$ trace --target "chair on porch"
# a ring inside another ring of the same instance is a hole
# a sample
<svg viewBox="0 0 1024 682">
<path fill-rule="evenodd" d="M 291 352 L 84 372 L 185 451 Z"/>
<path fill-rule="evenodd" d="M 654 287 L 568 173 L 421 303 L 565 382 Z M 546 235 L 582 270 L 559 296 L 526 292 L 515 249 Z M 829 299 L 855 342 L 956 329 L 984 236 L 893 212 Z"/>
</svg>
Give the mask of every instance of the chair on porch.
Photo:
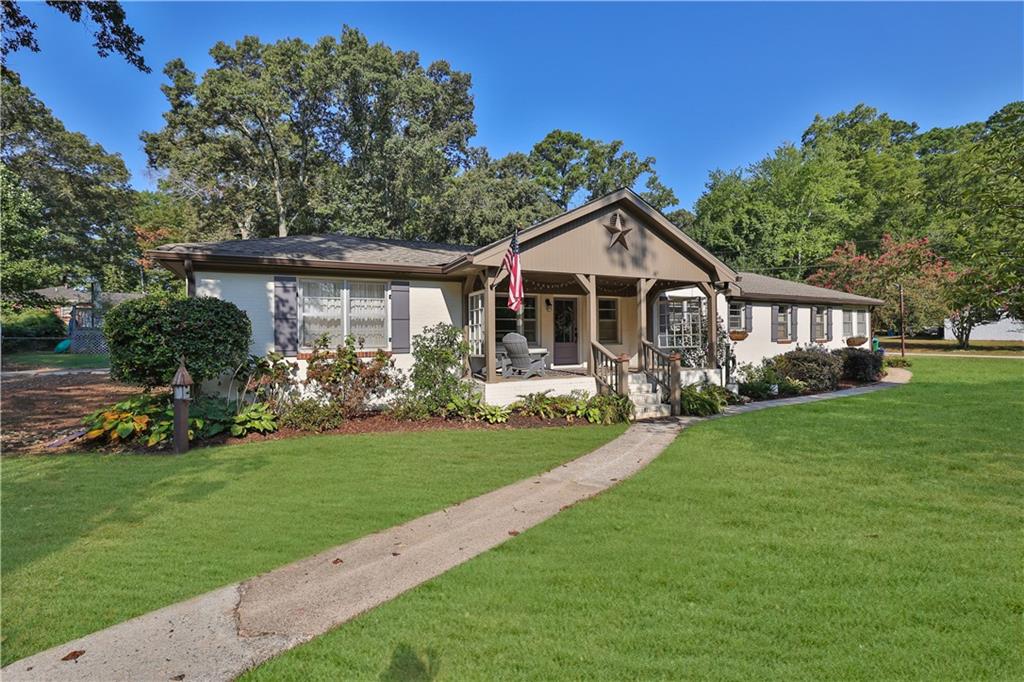
<svg viewBox="0 0 1024 682">
<path fill-rule="evenodd" d="M 504 346 L 507 359 L 502 368 L 502 377 L 515 377 L 524 379 L 534 376 L 543 376 L 547 354 L 539 355 L 531 355 L 527 340 L 524 336 L 517 333 L 509 333 L 502 337 L 502 345 Z"/>
</svg>

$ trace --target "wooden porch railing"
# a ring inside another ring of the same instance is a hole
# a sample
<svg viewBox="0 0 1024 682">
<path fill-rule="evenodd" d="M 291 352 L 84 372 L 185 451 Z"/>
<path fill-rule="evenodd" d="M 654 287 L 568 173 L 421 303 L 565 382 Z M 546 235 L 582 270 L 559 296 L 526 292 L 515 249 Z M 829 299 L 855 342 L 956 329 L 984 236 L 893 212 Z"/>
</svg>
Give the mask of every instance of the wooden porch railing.
<svg viewBox="0 0 1024 682">
<path fill-rule="evenodd" d="M 598 342 L 592 342 L 591 355 L 592 371 L 598 385 L 599 392 L 623 395 L 628 394 L 628 369 L 629 355 L 615 355 Z"/>
<path fill-rule="evenodd" d="M 681 411 L 681 356 L 677 353 L 667 353 L 645 339 L 641 339 L 640 360 L 641 369 L 652 379 L 660 390 L 662 399 L 670 403 L 673 415 L 678 416 Z"/>
</svg>

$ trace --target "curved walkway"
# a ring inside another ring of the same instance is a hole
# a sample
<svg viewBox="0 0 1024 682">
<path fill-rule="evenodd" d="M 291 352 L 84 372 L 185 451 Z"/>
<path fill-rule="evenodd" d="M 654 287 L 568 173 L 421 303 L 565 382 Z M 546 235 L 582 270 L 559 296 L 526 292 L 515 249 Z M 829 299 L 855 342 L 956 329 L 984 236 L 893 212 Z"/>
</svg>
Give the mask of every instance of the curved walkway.
<svg viewBox="0 0 1024 682">
<path fill-rule="evenodd" d="M 622 436 L 594 451 L 543 474 L 513 484 L 387 530 L 378 532 L 256 577 L 141 616 L 12 663 L 1 671 L 5 682 L 21 680 L 228 680 L 280 653 L 301 644 L 498 545 L 577 502 L 596 495 L 643 468 L 659 455 L 684 427 L 703 420 L 690 417 L 634 424 Z M 910 372 L 891 369 L 887 382 L 820 395 L 777 400 L 727 408 L 725 416 L 774 407 L 820 401 L 873 392 L 908 382 Z"/>
</svg>

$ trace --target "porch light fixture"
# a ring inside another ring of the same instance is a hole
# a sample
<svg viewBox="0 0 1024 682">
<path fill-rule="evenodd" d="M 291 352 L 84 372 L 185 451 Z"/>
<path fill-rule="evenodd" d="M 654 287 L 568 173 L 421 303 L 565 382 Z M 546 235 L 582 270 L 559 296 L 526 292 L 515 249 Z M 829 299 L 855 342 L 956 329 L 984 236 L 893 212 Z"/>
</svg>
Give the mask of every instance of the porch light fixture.
<svg viewBox="0 0 1024 682">
<path fill-rule="evenodd" d="M 546 311 L 551 311 L 552 309 L 552 301 L 550 298 L 546 298 L 544 302 L 545 307 Z"/>
</svg>

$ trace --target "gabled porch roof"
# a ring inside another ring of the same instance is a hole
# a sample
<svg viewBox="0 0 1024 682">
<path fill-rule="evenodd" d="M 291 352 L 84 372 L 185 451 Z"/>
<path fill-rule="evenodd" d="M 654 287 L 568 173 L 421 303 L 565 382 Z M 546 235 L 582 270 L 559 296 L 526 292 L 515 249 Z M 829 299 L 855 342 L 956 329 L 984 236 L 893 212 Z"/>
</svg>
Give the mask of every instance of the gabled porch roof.
<svg viewBox="0 0 1024 682">
<path fill-rule="evenodd" d="M 702 273 L 700 280 L 718 283 L 734 283 L 737 274 L 630 189 L 623 188 L 532 226 L 519 233 L 524 269 L 551 272 L 586 272 L 603 275 L 675 279 L 698 279 L 693 274 Z M 443 267 L 446 273 L 500 265 L 512 237 L 507 237 L 460 256 Z M 610 243 L 605 228 L 614 235 L 614 225 L 621 220 L 628 234 L 620 241 Z M 690 277 L 680 277 L 688 268 Z M 583 261 L 589 267 L 580 267 Z"/>
</svg>

